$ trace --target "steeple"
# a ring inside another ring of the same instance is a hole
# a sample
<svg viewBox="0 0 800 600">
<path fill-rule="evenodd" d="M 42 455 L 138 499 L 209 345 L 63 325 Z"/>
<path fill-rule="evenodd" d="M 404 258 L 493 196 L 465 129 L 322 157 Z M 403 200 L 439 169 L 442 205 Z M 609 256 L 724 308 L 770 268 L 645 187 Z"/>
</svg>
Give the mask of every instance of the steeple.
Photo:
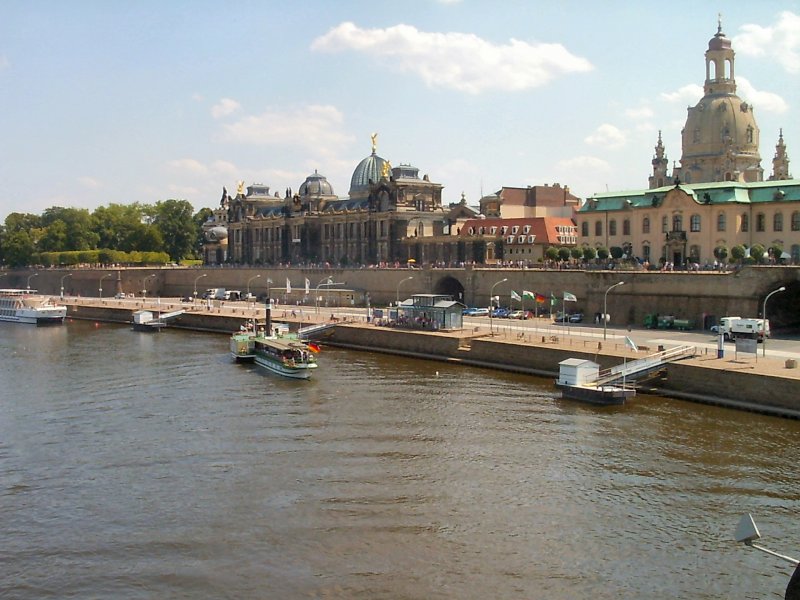
<svg viewBox="0 0 800 600">
<path fill-rule="evenodd" d="M 780 130 L 778 143 L 776 145 L 776 151 L 773 160 L 773 172 L 769 179 L 772 180 L 782 180 L 791 179 L 792 177 L 789 171 L 789 157 L 786 151 L 786 146 L 784 142 L 782 127 Z"/>
<path fill-rule="evenodd" d="M 665 153 L 665 149 L 662 140 L 662 133 L 659 129 L 658 140 L 655 149 L 655 154 L 652 160 L 653 174 L 649 178 L 649 189 L 662 187 L 671 183 L 671 178 L 667 176 L 668 160 Z"/>
<path fill-rule="evenodd" d="M 731 42 L 722 31 L 721 14 L 718 21 L 718 31 L 708 43 L 708 49 L 705 54 L 706 70 L 706 78 L 704 88 L 705 95 L 718 94 L 736 94 L 736 88 L 734 70 L 734 60 L 735 54 L 732 48 Z"/>
</svg>

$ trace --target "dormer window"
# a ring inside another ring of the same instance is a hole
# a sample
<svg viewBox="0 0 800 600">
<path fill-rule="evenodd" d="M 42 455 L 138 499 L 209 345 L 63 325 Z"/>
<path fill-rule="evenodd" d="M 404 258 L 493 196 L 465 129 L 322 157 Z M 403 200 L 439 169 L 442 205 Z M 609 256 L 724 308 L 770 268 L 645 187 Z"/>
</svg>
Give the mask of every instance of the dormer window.
<svg viewBox="0 0 800 600">
<path fill-rule="evenodd" d="M 497 227 L 493 226 L 490 228 L 490 232 L 492 235 L 496 235 L 497 231 Z"/>
<path fill-rule="evenodd" d="M 515 239 L 513 235 L 507 237 L 507 243 L 509 244 L 513 244 Z"/>
<path fill-rule="evenodd" d="M 523 229 L 523 233 L 528 234 L 530 231 L 530 225 L 525 225 Z"/>
<path fill-rule="evenodd" d="M 512 234 L 517 234 L 519 230 L 519 226 L 513 226 L 512 229 Z"/>
<path fill-rule="evenodd" d="M 522 244 L 525 243 L 526 236 L 524 235 L 520 235 L 518 238 L 518 243 Z"/>
</svg>

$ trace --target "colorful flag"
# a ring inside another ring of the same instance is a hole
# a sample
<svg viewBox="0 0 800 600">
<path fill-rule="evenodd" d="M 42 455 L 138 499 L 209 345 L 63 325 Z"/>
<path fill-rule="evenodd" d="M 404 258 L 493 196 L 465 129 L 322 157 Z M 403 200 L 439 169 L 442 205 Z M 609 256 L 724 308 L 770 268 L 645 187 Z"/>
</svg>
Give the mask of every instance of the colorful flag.
<svg viewBox="0 0 800 600">
<path fill-rule="evenodd" d="M 543 295 L 537 293 L 536 295 L 535 293 L 535 298 L 536 302 L 540 304 L 544 304 L 546 300 L 546 297 Z"/>
<path fill-rule="evenodd" d="M 288 277 L 286 279 L 286 293 L 289 294 L 290 294 L 292 290 L 290 281 Z"/>
<path fill-rule="evenodd" d="M 563 297 L 565 302 L 568 301 L 577 302 L 577 299 L 575 295 L 569 292 L 565 291 Z"/>
<path fill-rule="evenodd" d="M 638 352 L 638 348 L 634 342 L 630 337 L 626 336 L 625 337 L 625 345 L 631 348 L 634 352 Z"/>
<path fill-rule="evenodd" d="M 305 295 L 309 295 L 310 293 L 310 280 L 307 278 L 305 278 Z"/>
<path fill-rule="evenodd" d="M 523 290 L 523 295 L 522 293 L 523 298 L 529 299 L 531 300 L 535 300 L 535 292 L 532 292 L 527 290 Z"/>
<path fill-rule="evenodd" d="M 557 302 L 557 299 L 553 293 L 551 291 L 551 296 L 550 303 L 551 307 L 555 306 Z"/>
<path fill-rule="evenodd" d="M 510 294 L 511 300 L 521 301 L 521 298 L 517 292 L 513 290 L 511 290 Z"/>
<path fill-rule="evenodd" d="M 319 345 L 313 342 L 309 342 L 307 345 L 309 350 L 313 352 L 314 353 L 318 353 L 322 350 L 321 349 Z"/>
</svg>

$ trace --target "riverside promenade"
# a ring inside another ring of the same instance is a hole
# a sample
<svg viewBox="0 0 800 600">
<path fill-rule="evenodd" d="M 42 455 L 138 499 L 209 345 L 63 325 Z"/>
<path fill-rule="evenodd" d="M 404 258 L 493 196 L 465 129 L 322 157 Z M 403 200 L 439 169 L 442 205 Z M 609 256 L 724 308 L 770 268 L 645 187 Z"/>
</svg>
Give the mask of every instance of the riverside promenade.
<svg viewBox="0 0 800 600">
<path fill-rule="evenodd" d="M 336 323 L 334 327 L 322 333 L 322 343 L 366 351 L 388 353 L 555 378 L 561 361 L 570 358 L 582 358 L 596 362 L 606 368 L 653 353 L 658 349 L 638 342 L 638 351 L 632 350 L 618 334 L 605 341 L 578 328 L 553 327 L 548 319 L 518 325 L 475 321 L 459 330 L 434 332 L 391 328 L 368 322 L 363 309 L 338 309 L 277 305 L 271 312 L 275 321 L 288 323 L 292 329 L 319 323 Z M 728 347 L 724 358 L 717 358 L 715 349 L 706 344 L 696 344 L 696 357 L 669 364 L 662 377 L 638 387 L 643 392 L 791 418 L 800 418 L 800 371 L 795 360 L 770 356 L 737 355 Z M 236 330 L 249 319 L 265 317 L 265 306 L 246 302 L 195 301 L 189 302 L 166 298 L 127 298 L 123 299 L 67 297 L 62 301 L 68 308 L 67 318 L 123 323 L 131 323 L 133 311 L 142 310 L 165 313 L 183 309 L 185 313 L 170 323 L 171 327 L 202 331 L 227 333 Z"/>
</svg>

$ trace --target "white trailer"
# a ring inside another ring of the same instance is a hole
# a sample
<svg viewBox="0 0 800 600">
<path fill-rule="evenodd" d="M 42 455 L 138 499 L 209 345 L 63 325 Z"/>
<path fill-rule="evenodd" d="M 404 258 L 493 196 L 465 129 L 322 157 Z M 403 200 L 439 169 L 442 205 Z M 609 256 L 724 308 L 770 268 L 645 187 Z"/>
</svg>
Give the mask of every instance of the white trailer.
<svg viewBox="0 0 800 600">
<path fill-rule="evenodd" d="M 770 331 L 769 320 L 765 319 L 743 318 L 735 316 L 721 317 L 718 327 L 717 332 L 723 335 L 725 339 L 734 340 L 737 338 L 756 339 L 759 343 L 766 337 L 770 337 Z"/>
</svg>

